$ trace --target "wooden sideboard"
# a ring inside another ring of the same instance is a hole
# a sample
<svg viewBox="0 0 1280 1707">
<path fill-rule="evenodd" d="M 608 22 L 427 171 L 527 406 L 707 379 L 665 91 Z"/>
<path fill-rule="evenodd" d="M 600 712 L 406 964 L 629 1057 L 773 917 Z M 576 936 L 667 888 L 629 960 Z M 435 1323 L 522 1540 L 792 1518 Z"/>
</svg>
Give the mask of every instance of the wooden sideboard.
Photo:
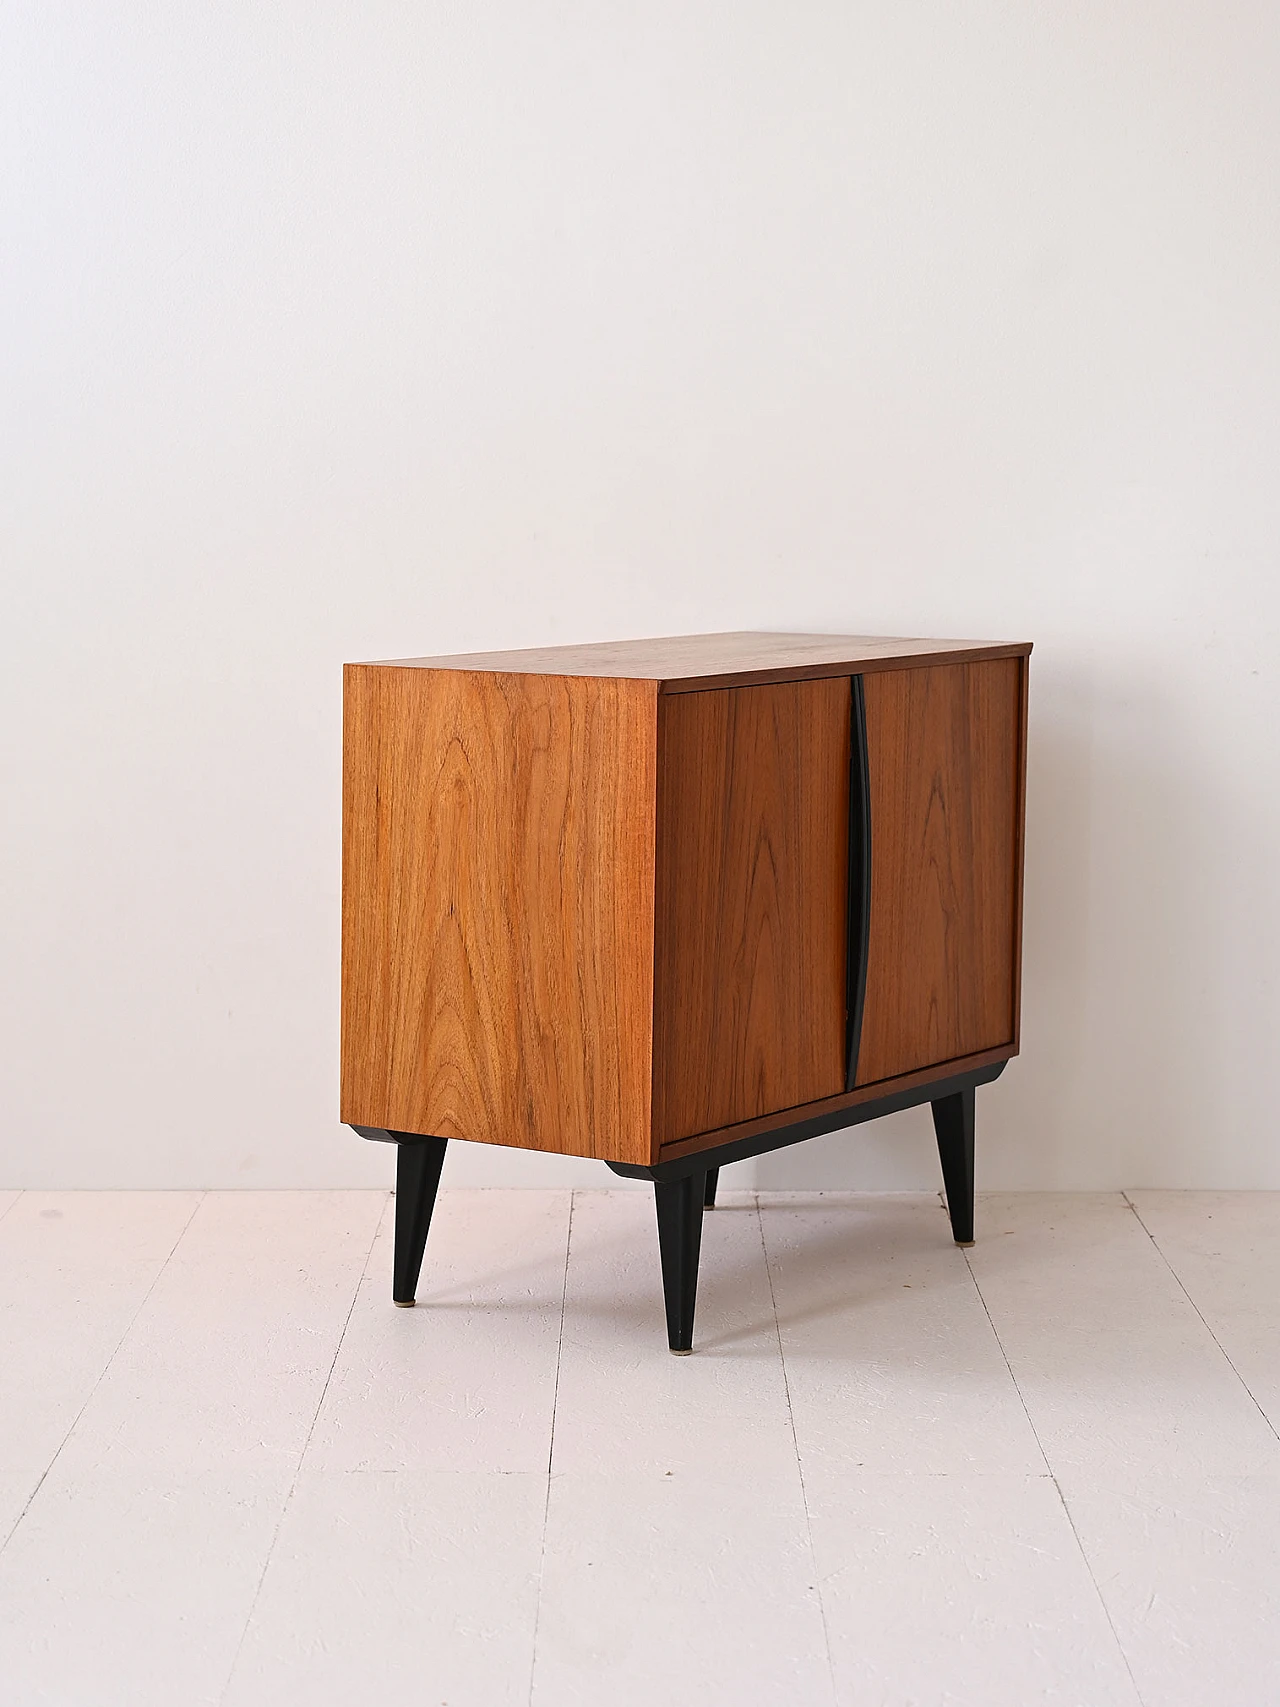
<svg viewBox="0 0 1280 1707">
<path fill-rule="evenodd" d="M 1028 645 L 751 632 L 347 665 L 344 702 L 341 1118 L 364 1136 L 398 1144 L 394 1302 L 412 1304 L 447 1140 L 459 1139 L 600 1159 L 619 1174 L 653 1181 L 671 1350 L 691 1350 L 702 1211 L 714 1203 L 718 1167 L 918 1103 L 931 1102 L 954 1238 L 972 1242 L 974 1095 L 1018 1049 Z"/>
</svg>

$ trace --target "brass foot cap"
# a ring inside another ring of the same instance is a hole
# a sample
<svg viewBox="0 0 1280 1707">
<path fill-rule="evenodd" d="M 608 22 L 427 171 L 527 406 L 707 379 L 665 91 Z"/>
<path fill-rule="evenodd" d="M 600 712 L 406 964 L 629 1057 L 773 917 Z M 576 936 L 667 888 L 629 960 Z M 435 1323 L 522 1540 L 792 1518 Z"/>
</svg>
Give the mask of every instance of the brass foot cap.
<svg viewBox="0 0 1280 1707">
<path fill-rule="evenodd" d="M 954 1241 L 957 1247 L 964 1249 L 973 1248 L 976 1241 L 972 1240 L 966 1241 L 960 1241 Z"/>
<path fill-rule="evenodd" d="M 692 1355 L 692 1348 L 678 1349 L 670 1347 L 672 1355 L 680 1357 Z"/>
<path fill-rule="evenodd" d="M 397 1308 L 411 1308 L 415 1306 L 415 1299 L 403 1300 L 395 1299 L 393 1302 Z"/>
</svg>

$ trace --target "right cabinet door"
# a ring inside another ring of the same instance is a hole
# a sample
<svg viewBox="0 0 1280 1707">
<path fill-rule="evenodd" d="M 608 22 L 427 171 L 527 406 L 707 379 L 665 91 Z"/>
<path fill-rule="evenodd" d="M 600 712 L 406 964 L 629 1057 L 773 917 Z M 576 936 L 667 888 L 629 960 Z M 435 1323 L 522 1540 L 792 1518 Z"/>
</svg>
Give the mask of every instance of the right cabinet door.
<svg viewBox="0 0 1280 1707">
<path fill-rule="evenodd" d="M 863 678 L 871 852 L 871 887 L 865 998 L 854 1082 L 858 1087 L 1003 1046 L 1016 1049 L 1020 904 L 1024 679 L 1025 659 L 1016 658 L 868 674 Z"/>
</svg>

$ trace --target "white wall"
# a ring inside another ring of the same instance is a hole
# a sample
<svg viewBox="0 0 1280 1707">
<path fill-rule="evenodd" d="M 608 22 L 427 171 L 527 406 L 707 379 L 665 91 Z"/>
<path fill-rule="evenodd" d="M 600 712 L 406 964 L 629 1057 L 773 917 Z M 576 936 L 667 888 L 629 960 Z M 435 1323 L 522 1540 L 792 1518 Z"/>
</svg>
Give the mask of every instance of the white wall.
<svg viewBox="0 0 1280 1707">
<path fill-rule="evenodd" d="M 55 4 L 5 4 L 0 54 L 3 647 L 2 1185 L 310 1185 L 384 1182 L 391 1157 L 336 1124 L 339 691 L 342 659 L 750 626 L 1034 639 L 1024 1054 L 980 1101 L 983 1184 L 1280 1186 L 1273 1072 L 1280 1028 L 1276 685 L 1280 552 L 1280 10 L 1269 0 L 1098 0 L 1036 7 L 901 0 L 643 0 L 642 4 Z M 936 1185 L 927 1117 L 919 1112 L 754 1165 L 768 1184 Z M 605 1184 L 600 1167 L 455 1146 L 452 1181 Z"/>
</svg>

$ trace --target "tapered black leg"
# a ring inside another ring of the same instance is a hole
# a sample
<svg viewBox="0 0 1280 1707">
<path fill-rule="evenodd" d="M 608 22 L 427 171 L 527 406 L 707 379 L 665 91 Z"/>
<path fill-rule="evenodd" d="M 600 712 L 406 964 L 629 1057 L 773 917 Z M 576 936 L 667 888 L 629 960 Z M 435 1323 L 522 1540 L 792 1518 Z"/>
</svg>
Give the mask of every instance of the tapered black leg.
<svg viewBox="0 0 1280 1707">
<path fill-rule="evenodd" d="M 702 1220 L 706 1187 L 705 1174 L 698 1172 L 672 1182 L 655 1182 L 655 1196 L 669 1344 L 671 1351 L 679 1356 L 691 1353 Z"/>
<path fill-rule="evenodd" d="M 975 1090 L 971 1087 L 936 1100 L 931 1104 L 948 1208 L 955 1242 L 963 1247 L 974 1243 L 974 1172 Z"/>
<path fill-rule="evenodd" d="M 398 1143 L 393 1274 L 393 1300 L 397 1306 L 409 1307 L 413 1305 L 447 1143 L 445 1138 L 429 1137 Z"/>
<path fill-rule="evenodd" d="M 713 1209 L 716 1204 L 716 1196 L 719 1172 L 719 1168 L 709 1168 L 705 1175 L 704 1209 Z"/>
</svg>

